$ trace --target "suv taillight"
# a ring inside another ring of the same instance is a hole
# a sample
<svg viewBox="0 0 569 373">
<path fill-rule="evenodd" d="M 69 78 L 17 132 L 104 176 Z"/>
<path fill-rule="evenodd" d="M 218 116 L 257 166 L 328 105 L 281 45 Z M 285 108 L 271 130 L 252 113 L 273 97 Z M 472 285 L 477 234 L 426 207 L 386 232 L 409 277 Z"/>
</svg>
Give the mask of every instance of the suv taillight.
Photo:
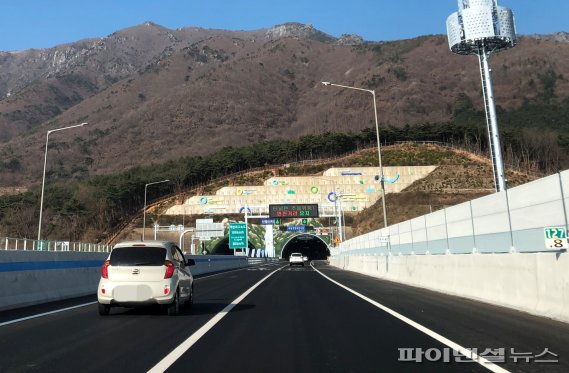
<svg viewBox="0 0 569 373">
<path fill-rule="evenodd" d="M 175 266 L 174 265 L 171 261 L 167 260 L 165 260 L 164 264 L 166 267 L 166 271 L 164 277 L 164 279 L 168 279 L 172 277 L 174 273 Z"/>
<path fill-rule="evenodd" d="M 101 270 L 102 274 L 102 278 L 107 279 L 108 279 L 108 267 L 110 264 L 109 260 L 106 260 L 102 266 Z"/>
</svg>

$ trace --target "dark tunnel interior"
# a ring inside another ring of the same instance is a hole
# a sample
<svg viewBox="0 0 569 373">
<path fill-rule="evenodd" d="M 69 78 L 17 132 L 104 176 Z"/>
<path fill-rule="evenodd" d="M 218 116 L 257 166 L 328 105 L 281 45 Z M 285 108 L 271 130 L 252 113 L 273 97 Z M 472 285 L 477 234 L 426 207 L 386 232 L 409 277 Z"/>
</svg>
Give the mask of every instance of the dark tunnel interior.
<svg viewBox="0 0 569 373">
<path fill-rule="evenodd" d="M 229 248 L 229 237 L 225 237 L 221 240 L 215 245 L 211 251 L 206 254 L 219 255 L 234 255 L 234 250 Z M 252 253 L 256 248 L 249 240 L 248 245 L 248 247 Z M 201 249 L 197 251 L 201 254 L 203 252 Z"/>
<path fill-rule="evenodd" d="M 282 250 L 282 258 L 288 260 L 291 253 L 298 252 L 302 253 L 303 256 L 307 256 L 309 260 L 323 260 L 330 256 L 329 248 L 325 242 L 316 236 L 304 234 L 305 235 L 300 235 L 293 238 L 287 243 L 285 245 Z"/>
</svg>

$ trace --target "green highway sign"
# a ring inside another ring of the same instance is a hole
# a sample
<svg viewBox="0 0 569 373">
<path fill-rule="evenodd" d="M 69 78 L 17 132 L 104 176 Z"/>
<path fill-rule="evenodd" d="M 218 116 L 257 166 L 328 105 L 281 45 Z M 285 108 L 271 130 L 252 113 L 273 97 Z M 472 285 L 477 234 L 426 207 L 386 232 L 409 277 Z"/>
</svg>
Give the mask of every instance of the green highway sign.
<svg viewBox="0 0 569 373">
<path fill-rule="evenodd" d="M 37 242 L 39 243 L 38 244 L 37 249 L 39 251 L 47 251 L 49 249 L 48 245 L 48 241 L 46 240 L 41 240 Z"/>
<path fill-rule="evenodd" d="M 243 249 L 247 248 L 247 225 L 244 223 L 230 223 L 229 228 L 229 249 Z"/>
</svg>

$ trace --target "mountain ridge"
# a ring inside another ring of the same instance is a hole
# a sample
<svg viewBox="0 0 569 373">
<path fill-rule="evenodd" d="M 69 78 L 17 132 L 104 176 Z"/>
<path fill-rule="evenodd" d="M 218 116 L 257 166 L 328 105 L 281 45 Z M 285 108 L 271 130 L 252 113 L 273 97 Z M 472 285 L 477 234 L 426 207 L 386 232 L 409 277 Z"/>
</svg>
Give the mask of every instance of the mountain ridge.
<svg viewBox="0 0 569 373">
<path fill-rule="evenodd" d="M 41 52 L 34 51 L 19 75 L 28 77 L 29 83 L 6 96 L 8 87 L 15 87 L 17 72 L 4 73 L 10 66 L 0 57 L 0 92 L 5 92 L 0 104 L 0 159 L 0 187 L 37 182 L 46 130 L 87 121 L 90 125 L 52 140 L 51 145 L 57 152 L 57 158 L 47 160 L 61 177 L 106 173 L 190 155 L 207 154 L 226 146 L 240 146 L 270 139 L 283 139 L 330 131 L 349 132 L 373 126 L 371 95 L 320 86 L 323 80 L 376 90 L 381 125 L 401 126 L 450 121 L 456 113 L 456 101 L 467 95 L 475 108 L 483 108 L 476 59 L 452 55 L 444 37 L 437 35 L 392 42 L 365 42 L 354 34 L 333 38 L 309 25 L 289 23 L 255 31 L 211 30 L 191 27 L 171 30 L 148 21 L 140 25 L 118 31 L 100 39 L 88 39 Z M 504 109 L 514 109 L 539 99 L 542 93 L 553 92 L 553 97 L 560 101 L 569 96 L 569 82 L 562 72 L 569 71 L 569 44 L 521 36 L 518 47 L 493 57 L 495 91 L 498 105 Z"/>
</svg>

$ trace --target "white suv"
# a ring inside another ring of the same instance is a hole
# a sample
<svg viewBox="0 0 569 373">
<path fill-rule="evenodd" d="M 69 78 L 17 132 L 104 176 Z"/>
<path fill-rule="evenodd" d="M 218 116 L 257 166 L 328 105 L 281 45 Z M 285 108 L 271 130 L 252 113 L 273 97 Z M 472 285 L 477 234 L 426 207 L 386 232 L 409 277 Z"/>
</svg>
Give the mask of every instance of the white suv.
<svg viewBox="0 0 569 373">
<path fill-rule="evenodd" d="M 299 264 L 303 266 L 304 266 L 304 259 L 302 254 L 300 253 L 292 253 L 289 258 L 289 266 L 291 266 L 295 264 Z"/>
<path fill-rule="evenodd" d="M 193 301 L 193 278 L 188 266 L 195 265 L 194 260 L 190 259 L 186 260 L 179 248 L 173 242 L 161 241 L 127 241 L 116 245 L 103 265 L 97 293 L 99 314 L 108 315 L 112 306 L 133 307 L 154 304 L 165 305 L 168 315 L 176 315 L 184 303 L 191 305 Z"/>
</svg>

